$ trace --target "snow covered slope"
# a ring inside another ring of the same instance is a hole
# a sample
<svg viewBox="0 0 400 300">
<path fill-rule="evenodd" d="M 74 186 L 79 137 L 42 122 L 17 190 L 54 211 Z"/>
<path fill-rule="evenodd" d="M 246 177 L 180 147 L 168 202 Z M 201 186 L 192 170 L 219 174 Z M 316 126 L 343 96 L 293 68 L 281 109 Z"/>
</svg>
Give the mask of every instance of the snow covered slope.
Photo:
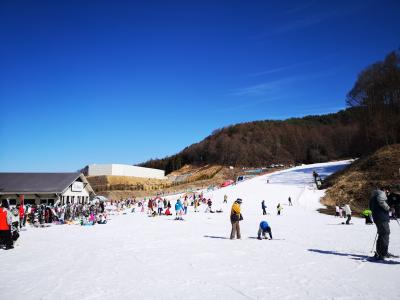
<svg viewBox="0 0 400 300">
<path fill-rule="evenodd" d="M 213 209 L 223 208 L 224 213 L 204 214 L 205 205 L 201 206 L 199 213 L 194 213 L 192 206 L 184 221 L 174 221 L 172 217 L 160 217 L 150 218 L 142 213 L 114 216 L 108 224 L 85 227 L 64 225 L 41 229 L 30 228 L 21 234 L 20 245 L 12 251 L 0 251 L 0 299 L 219 299 L 400 299 L 399 284 L 400 262 L 386 264 L 366 262 L 365 258 L 369 255 L 376 232 L 375 226 L 367 226 L 362 219 L 353 218 L 354 226 L 337 225 L 343 220 L 315 212 L 323 192 L 312 189 L 312 171 L 328 174 L 344 166 L 346 161 L 300 167 L 259 177 L 205 194 L 213 199 Z M 241 223 L 242 240 L 229 240 L 230 227 L 229 214 L 231 204 L 238 197 L 243 199 L 242 210 L 244 219 Z M 270 223 L 275 240 L 255 240 L 259 222 L 265 219 Z M 400 226 L 395 222 L 391 222 L 391 252 L 400 253 Z M 262 216 L 261 202 L 264 198 L 270 215 Z M 284 208 L 281 216 L 276 216 L 276 206 L 280 202 Z M 224 194 L 228 194 L 228 204 L 222 204 Z M 293 207 L 287 205 L 288 196 L 292 197 Z"/>
</svg>

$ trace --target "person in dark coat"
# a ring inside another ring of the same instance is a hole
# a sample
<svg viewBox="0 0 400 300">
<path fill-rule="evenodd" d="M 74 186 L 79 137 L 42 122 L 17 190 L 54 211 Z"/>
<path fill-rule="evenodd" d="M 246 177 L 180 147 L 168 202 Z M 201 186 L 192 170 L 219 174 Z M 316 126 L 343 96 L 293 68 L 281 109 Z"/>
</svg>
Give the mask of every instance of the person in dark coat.
<svg viewBox="0 0 400 300">
<path fill-rule="evenodd" d="M 388 252 L 390 231 L 389 220 L 390 222 L 389 214 L 390 208 L 387 202 L 387 198 L 384 187 L 378 186 L 372 193 L 369 203 L 369 207 L 372 212 L 373 219 L 377 228 L 378 234 L 378 238 L 376 244 L 376 248 L 375 259 L 382 260 L 393 255 Z"/>
<path fill-rule="evenodd" d="M 266 210 L 267 206 L 265 204 L 265 200 L 262 200 L 261 207 L 262 205 L 263 215 L 266 215 L 267 214 Z"/>
<path fill-rule="evenodd" d="M 400 194 L 398 193 L 393 192 L 391 189 L 388 189 L 387 196 L 388 200 L 388 204 L 392 210 L 392 219 L 396 219 L 400 217 Z"/>
</svg>

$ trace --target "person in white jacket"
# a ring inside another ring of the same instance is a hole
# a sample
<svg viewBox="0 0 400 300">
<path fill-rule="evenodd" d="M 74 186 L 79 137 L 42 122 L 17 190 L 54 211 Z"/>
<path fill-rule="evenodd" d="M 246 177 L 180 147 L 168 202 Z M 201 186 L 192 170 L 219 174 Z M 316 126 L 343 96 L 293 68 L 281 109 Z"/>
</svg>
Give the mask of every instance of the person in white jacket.
<svg viewBox="0 0 400 300">
<path fill-rule="evenodd" d="M 349 204 L 346 204 L 344 207 L 345 214 L 347 218 L 346 223 L 348 225 L 350 224 L 351 216 L 351 212 L 352 214 Z"/>
</svg>

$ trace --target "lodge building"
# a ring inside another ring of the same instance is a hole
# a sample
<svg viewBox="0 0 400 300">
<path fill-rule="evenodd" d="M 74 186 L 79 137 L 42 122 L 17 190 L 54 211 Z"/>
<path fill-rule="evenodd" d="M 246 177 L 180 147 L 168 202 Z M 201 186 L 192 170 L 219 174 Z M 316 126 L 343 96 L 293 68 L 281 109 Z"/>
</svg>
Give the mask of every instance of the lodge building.
<svg viewBox="0 0 400 300">
<path fill-rule="evenodd" d="M 44 204 L 53 205 L 57 203 L 65 204 L 68 203 L 79 203 L 83 204 L 88 202 L 95 194 L 89 183 L 83 174 L 76 172 L 74 173 L 0 173 L 0 199 L 8 199 L 11 205 L 19 204 L 23 198 L 25 204 Z"/>
</svg>

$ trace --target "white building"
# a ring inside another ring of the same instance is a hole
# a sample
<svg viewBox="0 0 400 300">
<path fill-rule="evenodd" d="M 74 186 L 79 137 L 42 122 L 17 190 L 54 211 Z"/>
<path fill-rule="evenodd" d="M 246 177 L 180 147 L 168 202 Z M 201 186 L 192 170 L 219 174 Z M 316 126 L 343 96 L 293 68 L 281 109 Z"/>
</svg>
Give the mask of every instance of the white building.
<svg viewBox="0 0 400 300">
<path fill-rule="evenodd" d="M 92 164 L 88 166 L 88 176 L 104 176 L 108 175 L 121 176 L 127 176 L 145 178 L 166 179 L 164 170 L 155 169 L 135 166 L 130 165 L 116 164 Z"/>
</svg>

